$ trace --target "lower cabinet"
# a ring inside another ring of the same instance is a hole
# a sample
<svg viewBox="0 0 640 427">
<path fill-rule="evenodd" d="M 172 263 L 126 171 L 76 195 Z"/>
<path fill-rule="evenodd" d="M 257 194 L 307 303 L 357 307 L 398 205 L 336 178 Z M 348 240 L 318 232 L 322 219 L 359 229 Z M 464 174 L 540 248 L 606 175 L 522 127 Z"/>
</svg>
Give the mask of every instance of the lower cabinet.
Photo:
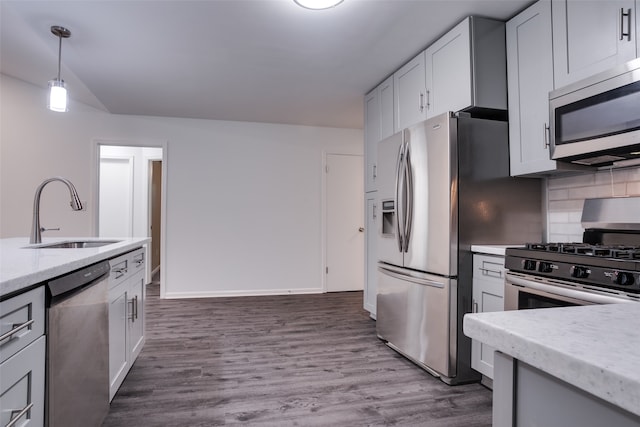
<svg viewBox="0 0 640 427">
<path fill-rule="evenodd" d="M 366 204 L 365 239 L 365 275 L 364 298 L 364 309 L 367 310 L 372 318 L 376 319 L 377 291 L 377 252 L 376 248 L 377 234 L 376 218 L 378 213 L 377 210 L 377 199 L 376 201 L 377 192 L 365 193 Z"/>
<path fill-rule="evenodd" d="M 139 250 L 112 260 L 112 277 L 109 292 L 109 369 L 110 387 L 109 398 L 112 400 L 140 352 L 144 344 L 145 316 L 144 312 L 145 290 L 144 253 Z"/>
<path fill-rule="evenodd" d="M 46 353 L 45 320 L 45 294 L 44 287 L 40 287 L 0 302 L 0 426 L 28 426 L 39 427 L 44 425 L 45 391 L 45 357 Z"/>
<path fill-rule="evenodd" d="M 478 254 L 474 254 L 473 259 L 473 312 L 481 312 L 504 311 L 504 257 Z M 471 366 L 485 377 L 492 380 L 493 378 L 494 354 L 494 348 L 473 339 L 472 344 Z"/>
</svg>

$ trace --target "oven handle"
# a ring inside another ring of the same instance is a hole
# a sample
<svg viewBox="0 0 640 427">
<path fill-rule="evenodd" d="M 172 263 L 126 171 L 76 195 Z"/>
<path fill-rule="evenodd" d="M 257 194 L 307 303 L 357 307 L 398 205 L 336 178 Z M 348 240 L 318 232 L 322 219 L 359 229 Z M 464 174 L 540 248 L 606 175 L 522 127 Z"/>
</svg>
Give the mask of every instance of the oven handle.
<svg viewBox="0 0 640 427">
<path fill-rule="evenodd" d="M 511 284 L 525 288 L 530 288 L 557 295 L 581 300 L 589 303 L 600 304 L 634 302 L 629 300 L 621 298 L 580 291 L 557 286 L 549 285 L 536 281 L 527 280 L 519 276 L 516 276 L 507 272 L 505 280 L 506 280 L 507 284 Z"/>
</svg>

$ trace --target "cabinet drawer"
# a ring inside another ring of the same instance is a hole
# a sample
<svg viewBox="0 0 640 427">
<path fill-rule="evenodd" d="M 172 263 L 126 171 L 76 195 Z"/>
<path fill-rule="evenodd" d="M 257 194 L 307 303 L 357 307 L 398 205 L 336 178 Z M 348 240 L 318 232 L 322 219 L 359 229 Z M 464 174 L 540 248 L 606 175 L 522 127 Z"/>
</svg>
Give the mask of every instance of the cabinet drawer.
<svg viewBox="0 0 640 427">
<path fill-rule="evenodd" d="M 40 287 L 16 296 L 7 300 L 0 302 L 0 338 L 0 362 L 3 362 L 34 341 L 44 334 L 45 330 L 45 287 Z"/>
<path fill-rule="evenodd" d="M 145 250 L 141 248 L 135 251 L 131 252 L 129 257 L 131 268 L 131 273 L 134 274 L 139 271 L 144 271 L 145 263 Z"/>
<path fill-rule="evenodd" d="M 38 427 L 44 425 L 45 357 L 46 342 L 45 337 L 41 337 L 12 357 L 0 364 L 0 416 L 0 425 L 5 426 L 15 420 L 15 426 L 29 426 Z"/>
<path fill-rule="evenodd" d="M 488 280 L 494 279 L 502 282 L 505 276 L 504 257 L 499 256 L 481 255 L 477 254 L 473 256 L 473 278 L 480 278 Z"/>
<path fill-rule="evenodd" d="M 129 254 L 125 254 L 118 257 L 109 260 L 110 267 L 109 286 L 109 290 L 117 286 L 121 283 L 125 281 L 129 275 L 130 261 Z"/>
</svg>

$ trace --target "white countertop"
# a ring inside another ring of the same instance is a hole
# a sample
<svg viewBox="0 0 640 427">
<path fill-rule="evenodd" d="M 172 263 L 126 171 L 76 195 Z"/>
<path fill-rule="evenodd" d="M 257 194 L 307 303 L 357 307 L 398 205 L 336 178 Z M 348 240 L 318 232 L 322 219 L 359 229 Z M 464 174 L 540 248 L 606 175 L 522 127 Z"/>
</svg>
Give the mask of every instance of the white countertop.
<svg viewBox="0 0 640 427">
<path fill-rule="evenodd" d="M 505 252 L 506 248 L 513 247 L 522 247 L 522 245 L 515 244 L 511 245 L 471 245 L 471 251 L 475 253 L 489 254 L 492 255 L 505 256 Z"/>
<path fill-rule="evenodd" d="M 464 318 L 464 334 L 554 376 L 634 414 L 640 415 L 640 303 L 633 303 L 600 305 L 467 314 Z"/>
<path fill-rule="evenodd" d="M 43 239 L 43 244 L 76 240 L 119 240 L 120 242 L 99 247 L 76 249 L 31 249 L 28 244 L 28 238 L 9 238 L 0 240 L 0 297 L 27 289 L 34 285 L 100 261 L 109 259 L 142 246 L 149 242 L 150 238 L 124 238 L 110 239 L 88 238 L 53 238 Z"/>
</svg>

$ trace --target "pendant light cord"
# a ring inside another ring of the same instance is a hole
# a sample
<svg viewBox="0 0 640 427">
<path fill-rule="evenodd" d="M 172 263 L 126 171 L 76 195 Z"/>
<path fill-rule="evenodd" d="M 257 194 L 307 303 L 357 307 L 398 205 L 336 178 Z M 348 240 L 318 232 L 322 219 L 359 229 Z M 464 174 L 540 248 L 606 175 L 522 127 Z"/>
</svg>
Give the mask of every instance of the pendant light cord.
<svg viewBox="0 0 640 427">
<path fill-rule="evenodd" d="M 59 45 L 58 64 L 58 69 L 57 80 L 58 82 L 62 79 L 60 78 L 61 72 L 61 53 L 62 37 L 63 36 L 59 35 Z"/>
</svg>

